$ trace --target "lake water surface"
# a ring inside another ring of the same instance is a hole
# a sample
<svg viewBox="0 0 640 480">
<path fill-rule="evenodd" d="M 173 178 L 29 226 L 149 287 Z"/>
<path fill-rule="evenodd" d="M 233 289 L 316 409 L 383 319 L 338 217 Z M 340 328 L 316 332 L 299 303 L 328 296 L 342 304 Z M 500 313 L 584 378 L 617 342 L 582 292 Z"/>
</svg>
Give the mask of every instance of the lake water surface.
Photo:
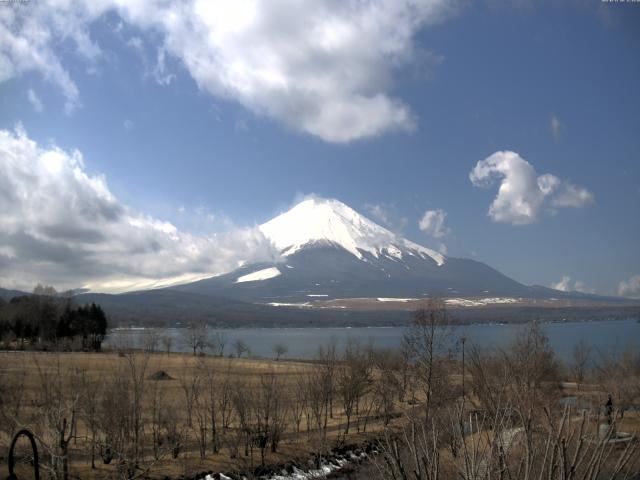
<svg viewBox="0 0 640 480">
<path fill-rule="evenodd" d="M 223 333 L 227 340 L 225 354 L 232 354 L 234 340 L 241 339 L 251 348 L 251 355 L 258 357 L 273 357 L 272 349 L 275 344 L 287 345 L 288 350 L 286 358 L 310 359 L 316 356 L 319 346 L 326 345 L 335 337 L 339 348 L 344 346 L 349 339 L 356 339 L 363 343 L 371 343 L 378 348 L 396 348 L 400 346 L 406 327 L 347 327 L 343 328 L 253 328 L 221 329 L 215 330 Z M 598 351 L 606 353 L 622 352 L 626 347 L 632 345 L 640 348 L 640 324 L 635 320 L 609 320 L 603 321 L 553 323 L 544 323 L 543 328 L 549 338 L 550 343 L 560 358 L 566 360 L 570 359 L 574 347 L 582 340 Z M 484 347 L 505 347 L 513 340 L 522 326 L 507 324 L 477 324 L 453 327 L 453 337 L 467 336 L 467 347 L 472 343 Z M 106 339 L 105 346 L 113 346 L 125 343 L 132 346 L 142 346 L 147 332 L 139 329 L 113 330 Z M 184 340 L 185 336 L 183 329 L 168 329 L 167 333 L 173 337 L 172 344 L 172 351 L 189 351 L 189 347 Z"/>
</svg>

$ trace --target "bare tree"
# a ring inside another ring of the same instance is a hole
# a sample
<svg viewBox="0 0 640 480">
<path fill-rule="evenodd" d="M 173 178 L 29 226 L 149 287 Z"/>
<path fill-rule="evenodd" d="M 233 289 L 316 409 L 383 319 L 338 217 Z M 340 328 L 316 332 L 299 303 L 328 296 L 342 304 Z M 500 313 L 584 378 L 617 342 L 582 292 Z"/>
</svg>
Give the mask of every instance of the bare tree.
<svg viewBox="0 0 640 480">
<path fill-rule="evenodd" d="M 15 368 L 9 369 L 4 361 L 0 361 L 0 431 L 10 436 L 14 432 L 17 426 L 23 423 L 24 404 L 23 399 L 25 388 L 26 371 L 21 365 Z"/>
<path fill-rule="evenodd" d="M 236 380 L 232 387 L 232 400 L 238 423 L 239 429 L 242 434 L 244 441 L 244 457 L 250 457 L 252 467 L 253 465 L 253 448 L 254 444 L 252 441 L 254 429 L 254 420 L 252 416 L 253 412 L 252 403 L 254 399 L 251 395 L 247 395 L 247 386 L 241 380 Z"/>
<path fill-rule="evenodd" d="M 559 364 L 540 323 L 534 321 L 522 327 L 516 339 L 507 351 L 502 352 L 503 359 L 507 367 L 512 387 L 509 392 L 514 396 L 512 403 L 517 405 L 519 413 L 527 417 L 547 406 L 558 386 L 559 372 Z"/>
<path fill-rule="evenodd" d="M 571 373 L 579 388 L 580 385 L 584 380 L 588 372 L 590 366 L 592 353 L 592 349 L 583 339 L 573 348 L 572 357 L 570 364 Z"/>
<path fill-rule="evenodd" d="M 173 338 L 168 330 L 165 329 L 160 338 L 160 341 L 166 354 L 169 355 L 171 354 L 171 350 L 173 342 Z"/>
<path fill-rule="evenodd" d="M 218 404 L 218 410 L 220 414 L 221 423 L 223 435 L 230 427 L 232 420 L 233 411 L 232 394 L 232 385 L 231 380 L 232 376 L 231 367 L 231 363 L 229 362 L 221 383 L 219 387 Z"/>
<path fill-rule="evenodd" d="M 599 358 L 595 365 L 595 368 L 598 380 L 604 390 L 612 395 L 615 403 L 618 407 L 620 416 L 623 417 L 628 406 L 633 403 L 634 399 L 640 397 L 640 351 L 631 345 L 623 351 L 609 353 L 599 352 Z"/>
<path fill-rule="evenodd" d="M 211 350 L 215 356 L 222 357 L 224 356 L 224 351 L 228 341 L 227 337 L 224 333 L 219 331 L 215 331 L 208 339 L 208 345 Z"/>
<path fill-rule="evenodd" d="M 297 439 L 300 432 L 300 427 L 303 417 L 307 410 L 308 396 L 308 391 L 306 387 L 305 377 L 299 370 L 295 376 L 295 383 L 293 387 L 293 396 L 291 404 L 291 410 L 296 438 Z"/>
<path fill-rule="evenodd" d="M 333 405 L 335 389 L 335 379 L 338 360 L 337 347 L 337 338 L 333 335 L 325 346 L 320 346 L 318 350 L 318 360 L 324 371 L 323 376 L 323 380 L 326 384 L 327 392 L 327 410 L 328 418 L 333 418 Z"/>
<path fill-rule="evenodd" d="M 359 409 L 359 405 L 362 398 L 367 392 L 371 383 L 371 364 L 367 355 L 362 351 L 360 345 L 354 342 L 350 342 L 346 347 L 344 359 L 340 364 L 337 371 L 337 389 L 347 421 L 345 430 L 345 434 L 348 434 L 351 423 L 352 415 Z"/>
<path fill-rule="evenodd" d="M 276 358 L 276 361 L 279 361 L 281 357 L 287 353 L 288 352 L 288 348 L 286 345 L 282 344 L 277 344 L 273 345 L 272 350 Z"/>
<path fill-rule="evenodd" d="M 237 357 L 239 358 L 243 355 L 245 354 L 249 355 L 250 350 L 248 345 L 242 340 L 238 339 L 234 342 L 233 346 Z"/>
<path fill-rule="evenodd" d="M 202 375 L 202 380 L 193 384 L 194 390 L 193 394 L 194 406 L 193 410 L 196 421 L 193 428 L 198 445 L 199 454 L 201 459 L 205 459 L 208 440 L 209 436 L 208 433 L 210 425 L 209 420 L 209 406 L 208 397 L 205 386 L 206 376 L 205 370 L 201 364 L 198 368 L 199 372 L 198 376 Z"/>
<path fill-rule="evenodd" d="M 567 407 L 557 415 L 550 414 L 536 420 L 534 436 L 526 435 L 527 426 L 520 420 L 514 421 L 507 402 L 493 415 L 484 415 L 478 411 L 467 413 L 459 401 L 449 411 L 449 429 L 443 428 L 433 418 L 426 424 L 421 420 L 413 419 L 398 432 L 387 430 L 384 439 L 380 444 L 381 454 L 373 458 L 382 479 L 441 480 L 453 478 L 470 479 L 518 479 L 526 480 L 543 479 L 556 480 L 633 478 L 630 474 L 637 471 L 640 443 L 631 436 L 621 448 L 611 441 L 613 428 L 604 435 L 598 435 L 596 419 L 583 412 L 579 418 Z M 442 455 L 443 435 L 453 435 L 459 448 L 453 456 Z"/>
<path fill-rule="evenodd" d="M 192 429 L 193 425 L 193 414 L 197 396 L 199 392 L 201 379 L 200 376 L 200 372 L 192 362 L 185 360 L 183 365 L 184 367 L 184 373 L 179 377 L 180 387 L 183 394 L 185 410 L 187 415 L 187 426 Z"/>
<path fill-rule="evenodd" d="M 199 367 L 202 372 L 204 394 L 205 396 L 205 404 L 208 414 L 211 442 L 211 447 L 214 454 L 219 452 L 220 444 L 218 421 L 219 389 L 220 391 L 219 379 L 214 370 L 206 362 L 201 361 Z"/>
<path fill-rule="evenodd" d="M 330 381 L 328 377 L 327 369 L 322 367 L 317 367 L 307 373 L 306 378 L 307 398 L 309 415 L 315 432 L 315 437 L 313 441 L 315 448 L 317 461 L 319 466 L 320 458 L 326 446 L 327 440 L 327 423 L 329 399 L 331 390 Z"/>
<path fill-rule="evenodd" d="M 79 376 L 75 373 L 69 376 L 63 375 L 59 356 L 56 354 L 54 361 L 45 366 L 38 361 L 36 357 L 33 358 L 38 374 L 39 387 L 37 405 L 40 415 L 37 422 L 40 427 L 37 435 L 49 459 L 44 465 L 52 477 L 59 480 L 69 480 L 69 444 L 74 437 L 79 408 Z"/>
<path fill-rule="evenodd" d="M 102 394 L 103 382 L 92 380 L 84 371 L 81 377 L 81 395 L 80 399 L 81 417 L 88 430 L 90 437 L 91 468 L 95 470 L 95 458 L 99 432 L 99 421 L 98 417 L 99 401 Z"/>
<path fill-rule="evenodd" d="M 265 465 L 265 452 L 270 445 L 272 452 L 276 452 L 280 438 L 286 424 L 286 407 L 282 392 L 283 388 L 275 373 L 271 371 L 260 376 L 260 383 L 253 396 L 253 403 L 252 401 L 253 412 L 252 416 L 255 423 L 253 430 L 253 439 L 258 445 L 260 449 L 261 459 L 261 465 Z"/>
<path fill-rule="evenodd" d="M 162 447 L 164 440 L 163 429 L 165 417 L 165 412 L 167 411 L 166 400 L 166 393 L 161 387 L 161 381 L 156 381 L 151 383 L 151 390 L 150 394 L 151 402 L 150 408 L 151 420 L 150 424 L 152 437 L 152 448 L 155 461 L 161 457 Z"/>
<path fill-rule="evenodd" d="M 143 350 L 149 353 L 155 353 L 158 348 L 161 338 L 160 333 L 157 329 L 153 328 L 148 329 L 144 330 L 143 343 Z"/>
<path fill-rule="evenodd" d="M 401 356 L 396 352 L 391 350 L 371 351 L 371 363 L 378 373 L 377 377 L 372 375 L 372 392 L 375 399 L 376 408 L 377 412 L 383 416 L 385 426 L 389 423 L 395 411 L 395 401 L 399 396 L 398 392 L 402 387 L 402 370 L 403 368 Z"/>
<path fill-rule="evenodd" d="M 129 478 L 133 477 L 140 464 L 142 457 L 144 426 L 144 417 L 143 417 L 146 374 L 149 358 L 148 352 L 142 354 L 132 351 L 124 355 L 125 371 L 128 375 L 131 403 L 129 407 L 131 422 L 131 445 L 125 457 L 125 462 L 126 472 Z"/>
<path fill-rule="evenodd" d="M 182 331 L 185 343 L 193 352 L 194 357 L 199 353 L 203 353 L 207 343 L 207 332 L 204 324 L 200 323 L 191 323 Z"/>
<path fill-rule="evenodd" d="M 450 327 L 453 321 L 447 310 L 444 302 L 439 299 L 431 299 L 426 302 L 425 306 L 415 313 L 410 326 L 403 339 L 404 347 L 417 372 L 418 378 L 424 390 L 424 405 L 425 417 L 428 421 L 434 402 L 442 402 L 450 388 L 449 379 L 442 356 L 446 348 L 451 342 L 452 335 Z"/>
</svg>

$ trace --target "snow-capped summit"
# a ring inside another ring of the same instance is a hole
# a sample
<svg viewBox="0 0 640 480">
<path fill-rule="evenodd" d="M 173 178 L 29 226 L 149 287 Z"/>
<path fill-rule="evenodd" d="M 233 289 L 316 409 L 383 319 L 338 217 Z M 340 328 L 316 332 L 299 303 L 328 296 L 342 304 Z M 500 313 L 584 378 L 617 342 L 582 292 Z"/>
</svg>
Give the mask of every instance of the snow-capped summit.
<svg viewBox="0 0 640 480">
<path fill-rule="evenodd" d="M 365 217 L 338 200 L 313 197 L 300 202 L 288 211 L 259 226 L 262 232 L 285 257 L 291 255 L 305 247 L 314 244 L 329 244 L 341 247 L 360 259 L 364 258 L 363 254 L 368 253 L 377 258 L 381 256 L 400 259 L 405 255 L 416 256 L 424 258 L 429 257 L 439 265 L 444 265 L 445 257 L 439 253 L 398 236 Z"/>
<path fill-rule="evenodd" d="M 308 306 L 310 301 L 328 301 L 347 298 L 358 299 L 416 299 L 438 296 L 462 298 L 466 296 L 521 297 L 547 295 L 513 280 L 484 264 L 473 260 L 448 257 L 409 241 L 378 225 L 338 200 L 313 197 L 306 199 L 285 212 L 258 227 L 280 252 L 280 258 L 274 261 L 247 263 L 235 270 L 222 275 L 175 287 L 174 289 L 204 295 L 212 295 L 250 302 L 282 305 L 295 303 Z"/>
</svg>

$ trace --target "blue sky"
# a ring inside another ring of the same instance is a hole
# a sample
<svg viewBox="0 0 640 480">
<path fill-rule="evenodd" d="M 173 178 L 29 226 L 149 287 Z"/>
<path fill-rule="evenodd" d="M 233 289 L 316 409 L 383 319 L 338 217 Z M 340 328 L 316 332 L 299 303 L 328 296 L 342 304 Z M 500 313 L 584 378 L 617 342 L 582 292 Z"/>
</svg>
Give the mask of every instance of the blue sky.
<svg viewBox="0 0 640 480">
<path fill-rule="evenodd" d="M 69 169 L 80 168 L 90 180 L 99 178 L 110 194 L 97 196 L 143 222 L 167 222 L 200 248 L 212 248 L 205 258 L 216 257 L 217 242 L 207 243 L 214 234 L 240 230 L 245 241 L 251 229 L 287 208 L 305 193 L 337 198 L 366 215 L 401 232 L 410 239 L 456 256 L 475 258 L 524 283 L 640 297 L 640 68 L 640 4 L 588 2 L 407 2 L 407 11 L 400 11 L 399 2 L 371 2 L 372 29 L 353 27 L 363 12 L 345 12 L 327 2 L 321 16 L 331 28 L 330 46 L 320 54 L 295 47 L 315 34 L 284 23 L 282 11 L 263 12 L 265 4 L 252 5 L 265 20 L 247 37 L 259 44 L 236 42 L 231 34 L 211 41 L 167 24 L 168 11 L 158 20 L 146 10 L 160 12 L 152 0 L 139 0 L 127 10 L 118 7 L 60 13 L 73 20 L 63 32 L 47 2 L 3 5 L 13 13 L 0 21 L 0 129 L 5 130 L 4 175 L 22 178 L 6 158 L 27 141 L 38 146 L 24 166 L 59 148 Z M 157 265 L 145 258 L 135 271 L 107 267 L 89 272 L 62 254 L 31 263 L 14 243 L 26 232 L 41 241 L 48 217 L 22 224 L 6 212 L 26 212 L 63 191 L 85 192 L 70 173 L 46 190 L 48 196 L 15 206 L 7 199 L 2 219 L 10 233 L 0 237 L 1 284 L 23 286 L 37 279 L 70 286 L 75 283 L 110 290 L 120 277 L 149 279 Z M 219 4 L 199 9 L 195 0 L 192 20 L 213 38 L 239 19 L 243 28 L 254 28 Z M 91 262 L 101 251 L 126 242 L 116 236 L 94 251 L 67 235 L 46 241 L 67 241 L 67 255 L 76 245 Z M 93 198 L 100 189 L 93 184 L 90 197 L 60 193 L 60 207 Z M 513 157 L 498 156 L 482 164 L 485 173 L 470 181 L 476 164 L 503 150 L 518 153 Z M 535 178 L 552 173 L 553 193 L 539 193 Z M 156 276 L 210 273 L 177 266 Z M 265 77 L 237 74 L 236 57 Z M 433 223 L 418 224 L 428 210 L 444 224 L 439 231 Z M 511 196 L 496 199 L 501 182 L 511 179 Z M 34 38 L 31 24 L 48 29 L 50 40 Z M 343 41 L 341 32 L 361 34 L 363 42 Z M 83 164 L 73 164 L 73 150 L 81 151 Z M 522 217 L 520 200 L 535 208 Z M 126 248 L 110 250 L 108 264 Z M 4 185 L 16 193 L 19 179 Z M 502 203 L 489 215 L 493 201 Z M 209 270 L 229 267 L 213 263 Z M 363 106 L 349 110 L 364 97 Z"/>
</svg>

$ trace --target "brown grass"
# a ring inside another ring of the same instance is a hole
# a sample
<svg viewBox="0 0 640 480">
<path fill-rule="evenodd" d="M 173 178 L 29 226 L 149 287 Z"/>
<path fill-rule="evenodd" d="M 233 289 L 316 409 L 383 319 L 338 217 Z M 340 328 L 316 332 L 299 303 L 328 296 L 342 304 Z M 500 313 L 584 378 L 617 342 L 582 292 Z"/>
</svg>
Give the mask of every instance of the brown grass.
<svg viewBox="0 0 640 480">
<path fill-rule="evenodd" d="M 203 366 L 214 373 L 222 381 L 226 378 L 245 383 L 248 394 L 259 385 L 261 374 L 274 372 L 290 402 L 291 392 L 299 378 L 308 374 L 315 366 L 312 362 L 203 357 L 173 353 L 169 355 L 156 353 L 149 355 L 145 376 L 145 406 L 143 415 L 148 423 L 150 414 L 150 391 L 156 383 L 162 390 L 162 395 L 167 402 L 177 406 L 177 414 L 180 422 L 186 423 L 186 411 L 182 382 L 187 381 Z M 34 419 L 39 415 L 36 409 L 42 371 L 62 376 L 61 380 L 64 385 L 80 372 L 92 381 L 101 382 L 115 375 L 123 375 L 126 359 L 115 353 L 92 353 L 0 352 L 0 366 L 5 378 L 24 376 L 24 388 L 21 401 L 23 408 L 21 419 Z M 258 465 L 260 461 L 259 452 L 255 451 L 253 459 L 244 457 L 241 450 L 240 458 L 232 459 L 224 448 L 217 454 L 209 452 L 204 460 L 200 459 L 194 435 L 183 453 L 175 460 L 168 454 L 158 461 L 153 461 L 150 451 L 150 439 L 145 439 L 145 460 L 151 467 L 148 475 L 158 477 L 188 475 L 203 471 L 226 472 Z M 80 421 L 70 451 L 70 470 L 72 478 L 116 478 L 115 461 L 105 466 L 98 455 L 96 461 L 96 469 L 91 469 L 89 453 L 88 428 Z M 303 417 L 299 436 L 293 430 L 293 421 L 289 421 L 277 453 L 268 452 L 268 464 L 282 464 L 293 459 L 306 462 L 314 453 L 312 443 L 315 430 L 307 431 L 306 422 Z M 352 429 L 346 439 L 343 432 L 346 419 L 336 398 L 334 402 L 334 415 L 328 422 L 328 445 L 339 442 L 358 443 L 382 429 L 382 421 L 370 420 L 367 425 L 367 433 L 361 432 L 352 420 Z M 0 462 L 4 463 L 10 437 L 5 430 L 0 436 Z M 152 374 L 160 371 L 166 372 L 172 379 L 166 380 L 149 380 Z M 27 420 L 23 426 L 37 430 L 36 426 L 30 425 Z M 149 437 L 150 433 L 147 427 L 144 436 Z M 410 406 L 398 405 L 399 410 Z"/>
</svg>

